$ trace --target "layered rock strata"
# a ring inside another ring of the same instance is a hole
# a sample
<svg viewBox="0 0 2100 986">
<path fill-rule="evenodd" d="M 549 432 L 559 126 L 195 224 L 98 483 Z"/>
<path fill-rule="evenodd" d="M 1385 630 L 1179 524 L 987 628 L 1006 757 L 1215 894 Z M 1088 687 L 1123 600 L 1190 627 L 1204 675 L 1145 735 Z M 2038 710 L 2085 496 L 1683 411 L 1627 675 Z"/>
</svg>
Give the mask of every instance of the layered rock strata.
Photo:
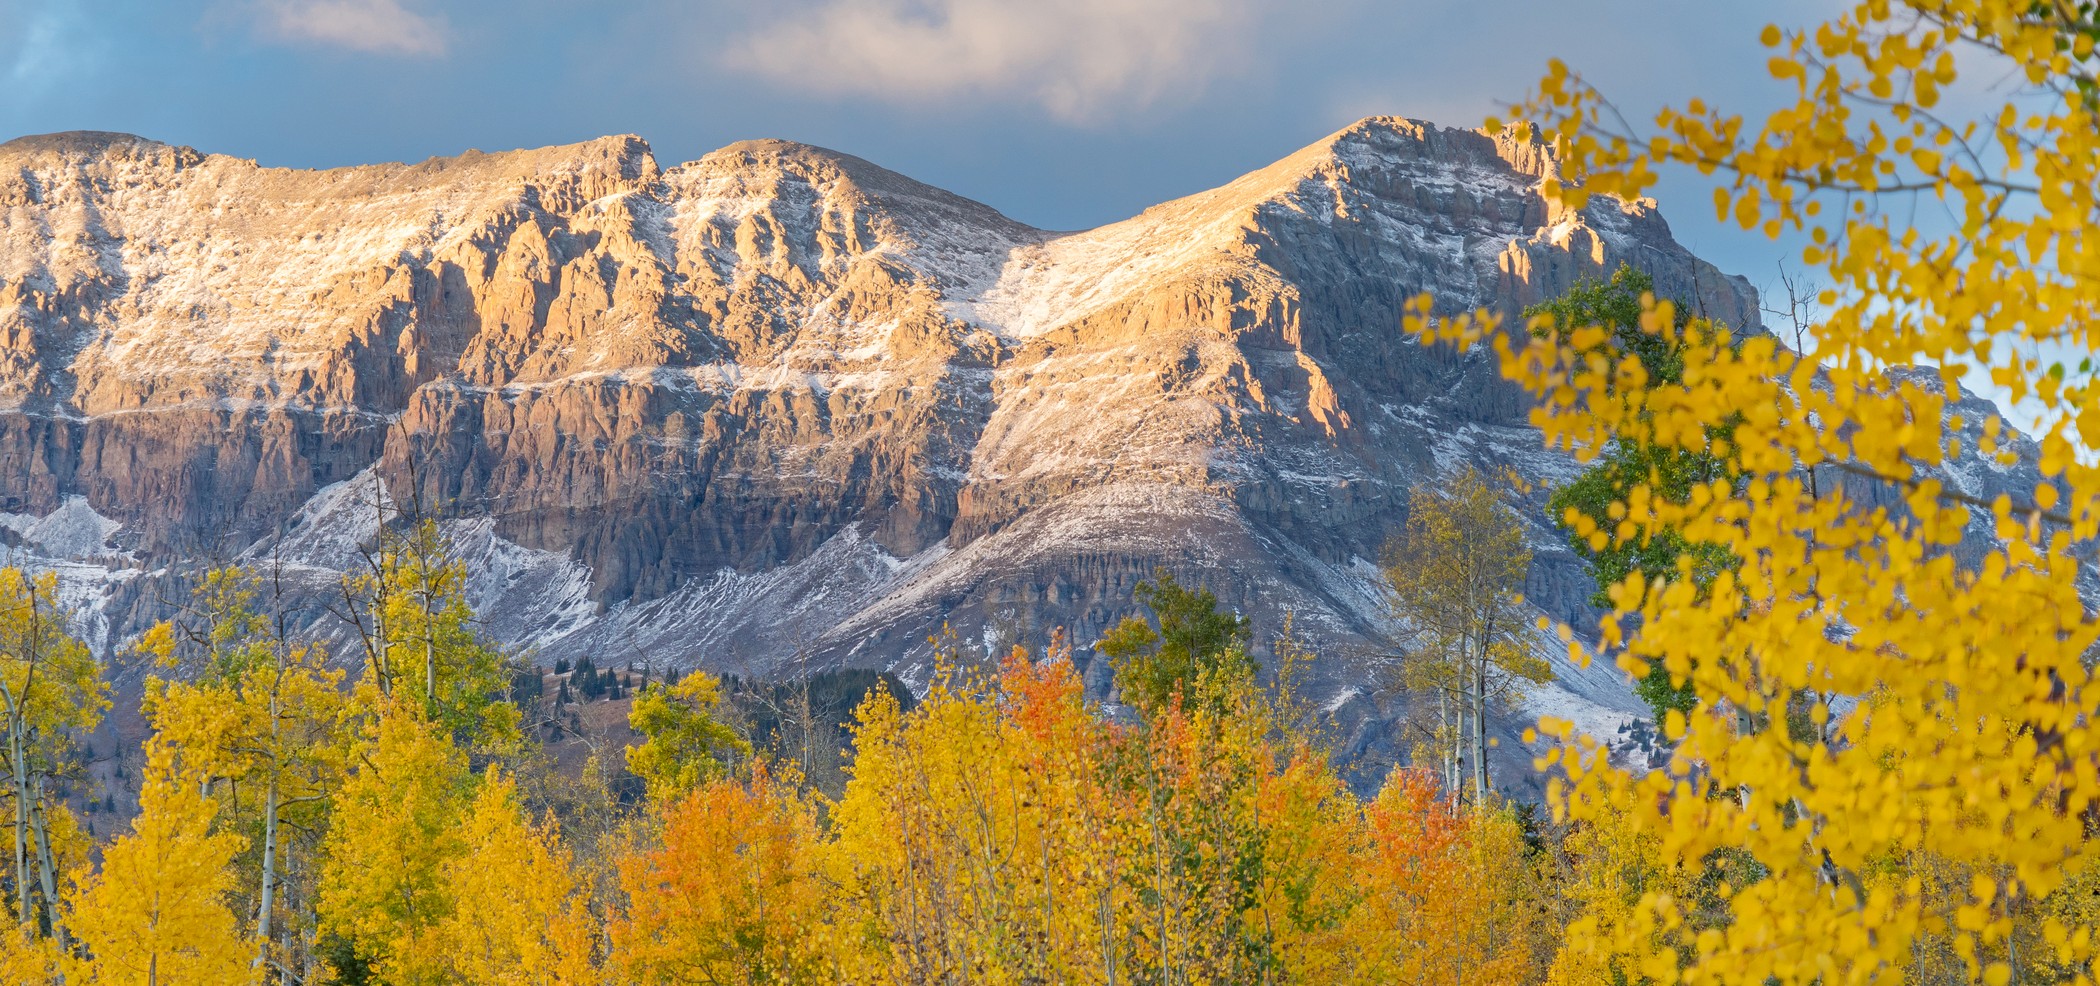
<svg viewBox="0 0 2100 986">
<path fill-rule="evenodd" d="M 1050 233 L 844 154 L 775 140 L 743 143 L 665 170 L 640 138 L 325 171 L 286 170 L 112 133 L 27 137 L 0 146 L 0 535 L 15 558 L 59 567 L 105 648 L 162 615 L 186 571 L 219 559 L 275 564 L 319 598 L 389 510 L 441 516 L 480 572 L 474 589 L 497 635 L 546 659 L 580 654 L 764 674 L 806 662 L 890 667 L 919 683 L 943 625 L 967 650 L 1042 643 L 1060 626 L 1082 645 L 1129 611 L 1132 585 L 1161 564 L 1209 584 L 1271 634 L 1285 615 L 1324 652 L 1315 683 L 1335 709 L 1376 722 L 1378 666 L 1390 634 L 1372 560 L 1404 516 L 1408 490 L 1471 464 L 1555 482 L 1573 466 L 1544 452 L 1490 358 L 1424 348 L 1401 331 L 1402 305 L 1428 291 L 1442 311 L 1516 310 L 1628 261 L 1719 320 L 1756 327 L 1755 292 L 1679 247 L 1651 203 L 1600 200 L 1578 213 L 1555 209 L 1538 192 L 1553 163 L 1537 146 L 1400 119 L 1368 119 L 1235 182 L 1085 233 Z M 1536 527 L 1530 598 L 1551 616 L 1579 616 L 1590 587 L 1538 513 L 1538 496 L 1513 493 Z M 1638 710 L 1614 671 L 1572 668 L 1534 703 L 1614 728 Z"/>
</svg>

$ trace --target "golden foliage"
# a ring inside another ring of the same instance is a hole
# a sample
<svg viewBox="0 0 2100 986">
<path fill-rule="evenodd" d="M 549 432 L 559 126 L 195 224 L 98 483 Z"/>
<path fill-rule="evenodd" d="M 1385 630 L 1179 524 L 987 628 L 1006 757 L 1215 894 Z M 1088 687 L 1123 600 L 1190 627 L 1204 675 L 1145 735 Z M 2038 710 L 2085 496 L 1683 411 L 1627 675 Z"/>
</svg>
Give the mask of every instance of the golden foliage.
<svg viewBox="0 0 2100 986">
<path fill-rule="evenodd" d="M 172 747 L 156 741 L 148 750 L 149 764 L 141 794 L 141 811 L 132 833 L 115 840 L 105 851 L 101 869 L 68 894 L 69 922 L 88 958 L 85 981 L 110 986 L 230 986 L 258 980 L 259 971 L 250 965 L 256 951 L 228 904 L 237 881 L 231 864 L 243 841 L 233 833 L 212 830 L 214 807 L 200 792 L 201 774 L 184 768 Z"/>
<path fill-rule="evenodd" d="M 1634 573 L 1613 587 L 1604 637 L 1636 675 L 1658 666 L 1697 693 L 1697 706 L 1664 722 L 1677 751 L 1668 771 L 1638 775 L 1611 767 L 1558 722 L 1559 806 L 1577 821 L 1622 820 L 1671 867 L 1706 866 L 1717 854 L 1742 853 L 1747 877 L 1718 884 L 1721 919 L 1700 923 L 1701 904 L 1665 886 L 1647 886 L 1607 943 L 1629 973 L 1660 983 L 1892 983 L 1922 974 L 1919 950 L 1942 942 L 1961 981 L 2090 981 L 2094 926 L 2065 912 L 2034 906 L 2092 867 L 2100 695 L 2090 668 L 2096 626 L 2075 585 L 2100 527 L 2100 385 L 2090 367 L 2051 362 L 2059 353 L 2100 349 L 2100 150 L 2093 5 L 2002 0 L 1870 0 L 1811 30 L 1766 29 L 1772 72 L 1792 101 L 1751 122 L 1694 99 L 1637 131 L 1578 76 L 1556 62 L 1520 115 L 1555 148 L 1561 169 L 1547 193 L 1578 206 L 1598 195 L 1637 196 L 1673 163 L 1718 176 L 1716 211 L 1750 230 L 1803 235 L 1802 261 L 1827 280 L 1806 353 L 1694 319 L 1680 329 L 1670 306 L 1647 298 L 1641 328 L 1682 356 L 1681 380 L 1651 380 L 1637 359 L 1601 348 L 1603 327 L 1538 325 L 1529 340 L 1495 334 L 1505 372 L 1539 398 L 1533 417 L 1551 443 L 1592 457 L 1612 438 L 1720 456 L 1740 481 L 1696 487 L 1680 502 L 1637 486 L 1613 504 L 1607 524 L 1570 516 L 1594 545 L 1646 543 L 1667 533 L 1720 546 L 1743 564 L 1699 593 L 1688 571 L 1653 581 Z M 1966 452 L 2005 465 L 2024 454 L 2045 479 L 2031 503 L 1973 498 L 1938 470 Z M 2040 422 L 2035 445 L 2010 442 L 2002 421 L 1951 418 L 1952 401 L 1981 379 L 2000 388 Z M 2006 79 L 2030 88 L 2007 94 L 1942 104 L 1951 87 Z M 1486 320 L 1429 329 L 1431 338 L 1483 339 Z M 1914 225 L 1913 204 L 1942 219 Z"/>
<path fill-rule="evenodd" d="M 450 945 L 442 926 L 454 916 L 458 889 L 450 879 L 469 848 L 461 824 L 470 804 L 472 780 L 465 752 L 421 713 L 420 704 L 391 703 L 372 719 L 353 751 L 354 767 L 335 796 L 336 808 L 322 860 L 318 909 L 322 931 L 346 938 L 389 984 L 445 983 L 450 967 Z"/>
<path fill-rule="evenodd" d="M 1013 654 L 996 686 L 951 675 L 938 679 L 923 704 L 907 713 L 879 694 L 865 708 L 852 781 L 834 815 L 833 869 L 845 895 L 844 931 L 870 948 L 855 959 L 871 965 L 861 978 L 883 982 L 1389 983 L 1399 967 L 1431 955 L 1439 974 L 1535 979 L 1534 936 L 1518 927 L 1532 866 L 1513 825 L 1435 797 L 1364 805 L 1349 794 L 1320 751 L 1286 730 L 1276 708 L 1245 678 L 1187 711 L 1174 703 L 1137 726 L 1105 722 L 1084 704 L 1077 675 L 1060 649 L 1036 664 Z M 1437 856 L 1444 881 L 1408 899 L 1390 892 L 1394 853 Z M 1445 842 L 1429 851 L 1401 832 L 1400 813 L 1435 813 Z M 1490 898 L 1497 902 L 1469 925 L 1458 916 Z M 1417 940 L 1430 927 L 1441 937 Z"/>
<path fill-rule="evenodd" d="M 1363 871 L 1355 878 L 1365 897 L 1349 918 L 1355 947 L 1346 952 L 1357 962 L 1353 982 L 1528 982 L 1537 978 L 1537 950 L 1560 932 L 1551 909 L 1551 893 L 1528 855 L 1520 825 L 1508 810 L 1460 808 L 1425 770 L 1396 769 L 1375 801 L 1365 809 Z"/>
<path fill-rule="evenodd" d="M 518 802 L 515 781 L 492 770 L 483 780 L 461 828 L 461 853 L 440 863 L 441 880 L 453 896 L 451 911 L 440 920 L 435 932 L 451 959 L 453 982 L 483 986 L 578 986 L 599 981 L 597 921 L 591 910 L 589 892 L 577 874 L 556 826 L 530 824 Z"/>
</svg>

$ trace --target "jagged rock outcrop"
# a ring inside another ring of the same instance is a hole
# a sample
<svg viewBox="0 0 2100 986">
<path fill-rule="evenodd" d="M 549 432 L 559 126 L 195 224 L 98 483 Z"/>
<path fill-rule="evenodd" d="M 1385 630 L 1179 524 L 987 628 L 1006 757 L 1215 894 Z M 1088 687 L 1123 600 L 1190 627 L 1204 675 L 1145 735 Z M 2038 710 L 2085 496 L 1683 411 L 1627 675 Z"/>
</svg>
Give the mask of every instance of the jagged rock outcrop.
<svg viewBox="0 0 2100 986">
<path fill-rule="evenodd" d="M 18 556 L 69 566 L 69 585 L 113 644 L 157 614 L 183 571 L 207 559 L 276 557 L 319 591 L 378 520 L 372 490 L 446 518 L 483 573 L 475 587 L 496 631 L 518 646 L 765 673 L 791 659 L 894 667 L 915 681 L 943 623 L 973 646 L 1042 641 L 1057 626 L 1085 642 L 1129 610 L 1132 584 L 1162 563 L 1208 582 L 1272 630 L 1287 610 L 1328 655 L 1318 674 L 1335 707 L 1368 707 L 1383 616 L 1370 559 L 1403 516 L 1408 489 L 1472 462 L 1552 482 L 1570 471 L 1523 425 L 1523 401 L 1485 358 L 1423 348 L 1401 332 L 1404 301 L 1426 290 L 1448 313 L 1486 306 L 1511 313 L 1626 260 L 1719 319 L 1755 327 L 1755 293 L 1677 246 L 1652 204 L 1600 200 L 1579 213 L 1555 210 L 1537 192 L 1553 162 L 1538 146 L 1398 119 L 1370 119 L 1225 186 L 1080 234 L 1043 231 L 844 154 L 778 141 L 746 142 L 664 170 L 639 138 L 328 171 L 284 170 L 112 133 L 30 137 L 0 145 L 0 532 Z M 1578 614 L 1589 590 L 1580 567 L 1541 525 L 1530 597 L 1555 616 Z M 1548 701 L 1608 723 L 1637 709 L 1613 672 L 1573 670 Z"/>
</svg>

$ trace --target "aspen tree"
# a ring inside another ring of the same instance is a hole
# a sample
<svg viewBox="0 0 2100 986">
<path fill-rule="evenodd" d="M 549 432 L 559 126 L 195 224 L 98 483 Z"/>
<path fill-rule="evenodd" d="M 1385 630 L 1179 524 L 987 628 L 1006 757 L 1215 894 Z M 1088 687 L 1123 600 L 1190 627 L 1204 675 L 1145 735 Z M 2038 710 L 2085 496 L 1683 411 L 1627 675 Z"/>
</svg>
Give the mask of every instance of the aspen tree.
<svg viewBox="0 0 2100 986">
<path fill-rule="evenodd" d="M 453 895 L 452 907 L 435 932 L 445 943 L 454 981 L 475 986 L 585 986 L 602 981 L 598 965 L 597 918 L 590 910 L 589 893 L 554 825 L 529 823 L 518 801 L 515 781 L 492 770 L 482 781 L 462 826 L 462 852 L 440 863 L 440 876 Z"/>
<path fill-rule="evenodd" d="M 1183 586 L 1170 572 L 1160 568 L 1151 582 L 1139 582 L 1133 597 L 1151 613 L 1153 623 L 1133 615 L 1109 630 L 1095 649 L 1115 663 L 1118 685 L 1129 703 L 1142 709 L 1162 708 L 1174 695 L 1196 688 L 1204 677 L 1253 673 L 1253 662 L 1246 649 L 1247 618 L 1219 610 L 1216 595 L 1207 588 Z"/>
<path fill-rule="evenodd" d="M 6 746 L 0 769 L 5 771 L 13 821 L 12 887 L 16 917 L 26 927 L 66 942 L 66 932 L 57 908 L 60 877 L 52 840 L 50 779 L 69 759 L 75 736 L 93 728 L 109 705 L 99 666 L 85 645 L 70 635 L 67 616 L 57 599 L 57 574 L 47 573 L 33 578 L 16 568 L 0 568 L 0 730 Z"/>
<path fill-rule="evenodd" d="M 229 904 L 238 881 L 232 864 L 244 841 L 235 833 L 213 830 L 214 804 L 202 794 L 202 777 L 187 768 L 171 745 L 157 740 L 149 744 L 140 813 L 130 834 L 118 838 L 105 851 L 101 871 L 68 894 L 70 917 L 86 956 L 84 981 L 99 986 L 232 986 L 260 981 L 260 972 L 252 963 L 255 947 Z"/>
<path fill-rule="evenodd" d="M 740 986 L 837 982 L 838 944 L 828 929 L 835 916 L 822 879 L 814 805 L 760 771 L 746 781 L 714 777 L 662 806 L 660 844 L 620 860 L 620 885 L 629 903 L 611 931 L 618 974 L 642 986 L 705 983 Z"/>
<path fill-rule="evenodd" d="M 517 707 L 504 699 L 510 682 L 502 653 L 478 631 L 466 594 L 468 569 L 434 520 L 425 519 L 400 530 L 383 526 L 368 560 L 368 571 L 344 578 L 342 619 L 354 630 L 366 657 L 365 676 L 388 699 L 411 697 L 421 703 L 428 719 L 476 744 L 508 744 L 520 737 Z"/>
<path fill-rule="evenodd" d="M 283 613 L 265 613 L 259 605 L 259 578 L 245 569 L 221 569 L 208 573 L 197 593 L 194 625 L 179 634 L 171 622 L 155 628 L 141 646 L 165 668 L 182 667 L 185 651 L 191 651 L 190 681 L 149 680 L 143 711 L 161 741 L 182 750 L 188 769 L 202 778 L 219 803 L 218 824 L 248 831 L 254 854 L 241 884 L 253 918 L 257 968 L 292 957 L 278 938 L 303 929 L 283 927 L 279 911 L 295 916 L 307 909 L 285 906 L 285 875 L 293 857 L 316 853 L 327 810 L 343 771 L 343 742 L 352 726 L 341 673 L 326 668 L 326 653 L 319 645 L 292 643 Z"/>
<path fill-rule="evenodd" d="M 1566 208 L 1640 196 L 1673 164 L 1716 177 L 1716 215 L 1769 237 L 1792 231 L 1823 290 L 1807 353 L 1695 319 L 1680 325 L 1669 302 L 1644 298 L 1641 330 L 1681 355 L 1682 379 L 1656 380 L 1638 359 L 1600 352 L 1608 327 L 1536 325 L 1528 338 L 1494 332 L 1492 316 L 1432 323 L 1419 300 L 1410 322 L 1431 340 L 1491 341 L 1509 377 L 1531 390 L 1548 444 L 1594 458 L 1616 440 L 1718 455 L 1738 480 L 1695 486 L 1681 502 L 1642 484 L 1613 500 L 1605 523 L 1573 519 L 1594 548 L 1649 542 L 1667 532 L 1721 547 L 1743 564 L 1699 587 L 1690 558 L 1665 579 L 1632 572 L 1609 590 L 1613 611 L 1599 630 L 1630 673 L 1661 669 L 1699 696 L 1695 708 L 1665 716 L 1664 733 L 1678 745 L 1668 770 L 1638 775 L 1611 765 L 1564 722 L 1546 721 L 1558 809 L 1577 821 L 1617 817 L 1656 840 L 1664 864 L 1694 866 L 1715 852 L 1743 853 L 1756 877 L 1719 888 L 1727 913 L 1681 950 L 1658 944 L 1658 933 L 1690 924 L 1700 905 L 1651 888 L 1610 942 L 1628 975 L 1664 982 L 1775 984 L 1897 982 L 1918 970 L 1918 943 L 1944 935 L 1962 979 L 2000 986 L 2013 980 L 2023 918 L 2073 982 L 2090 980 L 2094 927 L 2027 910 L 2092 865 L 2100 696 L 2090 669 L 2097 624 L 2078 589 L 2100 518 L 2100 378 L 2058 354 L 2100 350 L 2100 72 L 2094 4 L 2010 0 L 1869 0 L 1807 30 L 1764 29 L 1781 106 L 1750 120 L 1694 98 L 1637 126 L 1563 63 L 1552 63 L 1517 130 L 1550 143 L 1558 166 L 1541 191 Z M 2024 461 L 2045 479 L 2031 497 L 1971 495 L 1948 466 L 1971 454 L 2000 467 Z M 1959 419 L 1953 401 L 1987 380 L 2035 421 L 2033 443 L 2014 439 L 2000 418 Z M 1967 873 L 1948 911 L 1909 859 Z M 1942 98 L 1967 82 L 1984 83 L 1961 101 Z"/>
<path fill-rule="evenodd" d="M 1469 467 L 1442 487 L 1421 486 L 1412 492 L 1407 526 L 1387 550 L 1386 571 L 1396 609 L 1414 630 L 1411 683 L 1435 688 L 1444 713 L 1456 712 L 1439 732 L 1446 743 L 1447 791 L 1457 794 L 1459 750 L 1472 769 L 1472 801 L 1485 804 L 1492 787 L 1488 761 L 1488 720 L 1497 705 L 1518 696 L 1521 683 L 1551 681 L 1550 667 L 1532 652 L 1525 634 L 1533 619 L 1523 609 L 1521 591 L 1531 558 L 1519 521 L 1478 472 Z"/>
<path fill-rule="evenodd" d="M 457 889 L 449 878 L 455 864 L 468 850 L 461 824 L 471 803 L 473 779 L 465 753 L 439 725 L 423 717 L 420 702 L 386 700 L 367 694 L 378 707 L 352 751 L 353 767 L 340 789 L 321 864 L 318 910 L 323 931 L 348 940 L 359 959 L 370 964 L 384 982 L 398 986 L 442 982 L 449 967 L 448 942 L 440 929 L 456 908 Z"/>
<path fill-rule="evenodd" d="M 653 800 L 667 802 L 722 774 L 730 757 L 751 754 L 751 745 L 717 716 L 722 697 L 720 680 L 703 672 L 692 672 L 675 684 L 645 685 L 635 698 L 629 712 L 629 726 L 645 739 L 625 752 L 628 769 L 643 779 Z"/>
</svg>

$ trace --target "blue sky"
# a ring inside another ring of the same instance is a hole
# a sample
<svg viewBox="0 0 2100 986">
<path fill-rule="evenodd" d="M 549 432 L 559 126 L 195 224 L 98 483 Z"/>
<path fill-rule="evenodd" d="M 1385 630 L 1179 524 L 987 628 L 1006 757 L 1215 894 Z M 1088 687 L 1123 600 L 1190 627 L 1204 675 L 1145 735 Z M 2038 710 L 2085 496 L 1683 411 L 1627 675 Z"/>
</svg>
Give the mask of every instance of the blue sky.
<svg viewBox="0 0 2100 986">
<path fill-rule="evenodd" d="M 1470 0 L 779 0 L 764 4 L 670 0 L 0 0 L 0 137 L 72 129 L 118 130 L 285 166 L 328 166 L 570 142 L 610 133 L 640 133 L 668 165 L 744 137 L 783 137 L 836 148 L 988 203 L 1030 224 L 1067 229 L 1097 225 L 1253 170 L 1366 114 L 1398 114 L 1469 127 L 1529 87 L 1551 55 L 1565 58 L 1638 115 L 1695 93 L 1753 111 L 1775 98 L 1755 36 L 1764 23 L 1807 24 L 1824 18 L 1834 3 L 1791 0 L 1756 5 L 1690 0 Z M 1762 286 L 1772 282 L 1781 248 L 1715 222 L 1705 185 L 1683 176 L 1659 190 L 1666 216 L 1693 249 Z"/>
</svg>

